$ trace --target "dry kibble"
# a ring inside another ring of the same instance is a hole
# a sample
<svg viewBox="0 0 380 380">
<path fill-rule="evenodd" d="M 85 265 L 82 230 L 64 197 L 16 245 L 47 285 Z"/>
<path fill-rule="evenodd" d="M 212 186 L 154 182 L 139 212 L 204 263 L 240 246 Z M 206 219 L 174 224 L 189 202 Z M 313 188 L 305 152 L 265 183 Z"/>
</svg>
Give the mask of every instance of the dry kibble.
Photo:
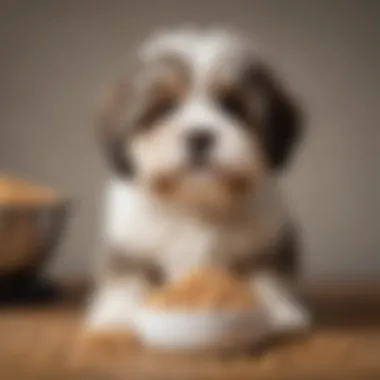
<svg viewBox="0 0 380 380">
<path fill-rule="evenodd" d="M 45 206 L 49 206 L 60 203 L 60 199 L 53 190 L 33 185 L 23 180 L 6 176 L 0 176 L 0 273 L 5 273 L 19 267 L 32 264 L 38 257 L 39 251 L 39 247 L 44 244 L 43 230 L 39 221 L 39 209 L 45 210 Z"/>
<path fill-rule="evenodd" d="M 0 177 L 0 206 L 23 206 L 51 204 L 59 201 L 59 197 L 52 189 L 32 185 L 23 180 L 4 176 L 6 177 Z"/>
<path fill-rule="evenodd" d="M 256 302 L 251 290 L 247 284 L 235 278 L 228 273 L 222 270 L 203 269 L 191 274 L 178 283 L 171 284 L 153 293 L 147 302 L 151 307 L 163 309 L 219 310 L 242 309 L 248 309 L 254 306 Z"/>
</svg>

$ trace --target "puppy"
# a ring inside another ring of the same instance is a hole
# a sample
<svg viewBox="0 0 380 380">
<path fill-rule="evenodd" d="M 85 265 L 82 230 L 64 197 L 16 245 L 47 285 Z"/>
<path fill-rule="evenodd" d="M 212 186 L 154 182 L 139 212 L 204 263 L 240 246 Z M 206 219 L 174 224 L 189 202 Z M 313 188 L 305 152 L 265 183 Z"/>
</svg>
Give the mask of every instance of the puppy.
<svg viewBox="0 0 380 380">
<path fill-rule="evenodd" d="M 251 45 L 250 41 L 234 32 L 219 30 L 183 29 L 155 35 L 146 41 L 138 51 L 128 73 L 113 88 L 101 111 L 98 131 L 103 149 L 112 170 L 112 175 L 106 190 L 104 224 L 97 286 L 88 315 L 87 327 L 95 331 L 133 328 L 135 312 L 145 295 L 156 285 L 174 281 L 194 268 L 208 266 L 226 268 L 247 279 L 270 308 L 274 328 L 279 330 L 305 328 L 309 323 L 308 313 L 292 294 L 289 280 L 296 274 L 297 264 L 294 236 L 289 217 L 282 202 L 276 183 L 276 178 L 287 162 L 300 136 L 301 128 L 300 112 L 294 101 Z"/>
</svg>

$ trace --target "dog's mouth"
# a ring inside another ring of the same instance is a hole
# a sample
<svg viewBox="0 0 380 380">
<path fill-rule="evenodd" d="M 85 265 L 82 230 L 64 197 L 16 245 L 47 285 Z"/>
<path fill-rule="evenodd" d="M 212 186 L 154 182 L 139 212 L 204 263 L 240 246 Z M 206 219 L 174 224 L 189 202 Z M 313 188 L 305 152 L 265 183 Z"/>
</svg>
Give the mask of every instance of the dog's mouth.
<svg viewBox="0 0 380 380">
<path fill-rule="evenodd" d="M 215 166 L 212 162 L 209 155 L 207 154 L 198 154 L 189 156 L 186 166 L 186 170 L 191 173 L 202 172 L 208 171 L 211 172 L 213 171 Z"/>
<path fill-rule="evenodd" d="M 167 196 L 176 195 L 180 196 L 181 191 L 189 192 L 194 191 L 194 195 L 201 189 L 207 189 L 207 191 L 223 192 L 230 198 L 237 198 L 242 196 L 254 188 L 254 177 L 248 173 L 241 170 L 230 170 L 224 169 L 212 164 L 209 160 L 198 160 L 192 161 L 180 170 L 169 173 L 162 173 L 154 177 L 151 182 L 151 186 L 154 192 L 160 195 Z"/>
</svg>

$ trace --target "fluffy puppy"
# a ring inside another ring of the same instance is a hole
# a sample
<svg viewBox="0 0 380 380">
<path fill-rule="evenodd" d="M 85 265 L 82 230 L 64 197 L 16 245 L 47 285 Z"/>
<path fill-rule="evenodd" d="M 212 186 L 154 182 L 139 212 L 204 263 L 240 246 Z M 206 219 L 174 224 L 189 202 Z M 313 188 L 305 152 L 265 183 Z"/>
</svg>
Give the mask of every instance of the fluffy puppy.
<svg viewBox="0 0 380 380">
<path fill-rule="evenodd" d="M 133 327 L 134 313 L 146 293 L 158 283 L 174 281 L 196 267 L 221 266 L 248 278 L 267 302 L 272 312 L 274 326 L 279 329 L 305 327 L 309 324 L 308 314 L 291 294 L 288 280 L 296 273 L 295 241 L 276 183 L 276 178 L 287 162 L 300 135 L 300 113 L 295 103 L 251 45 L 250 41 L 235 33 L 224 30 L 184 29 L 155 35 L 146 41 L 138 51 L 128 73 L 113 88 L 100 116 L 99 136 L 113 174 L 107 186 L 99 279 L 89 313 L 88 327 L 97 331 Z"/>
</svg>

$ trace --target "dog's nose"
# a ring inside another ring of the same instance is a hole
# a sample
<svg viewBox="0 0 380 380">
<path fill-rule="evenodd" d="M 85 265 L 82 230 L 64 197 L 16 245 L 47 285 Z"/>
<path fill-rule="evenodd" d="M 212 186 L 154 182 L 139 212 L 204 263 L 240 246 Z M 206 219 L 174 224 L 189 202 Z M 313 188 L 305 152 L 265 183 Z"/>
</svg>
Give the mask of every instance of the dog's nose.
<svg viewBox="0 0 380 380">
<path fill-rule="evenodd" d="M 215 138 L 213 134 L 208 131 L 204 130 L 199 130 L 197 131 L 192 131 L 187 137 L 187 144 L 192 154 L 199 154 L 201 155 L 204 154 L 209 150 L 210 150 L 214 142 Z"/>
</svg>

